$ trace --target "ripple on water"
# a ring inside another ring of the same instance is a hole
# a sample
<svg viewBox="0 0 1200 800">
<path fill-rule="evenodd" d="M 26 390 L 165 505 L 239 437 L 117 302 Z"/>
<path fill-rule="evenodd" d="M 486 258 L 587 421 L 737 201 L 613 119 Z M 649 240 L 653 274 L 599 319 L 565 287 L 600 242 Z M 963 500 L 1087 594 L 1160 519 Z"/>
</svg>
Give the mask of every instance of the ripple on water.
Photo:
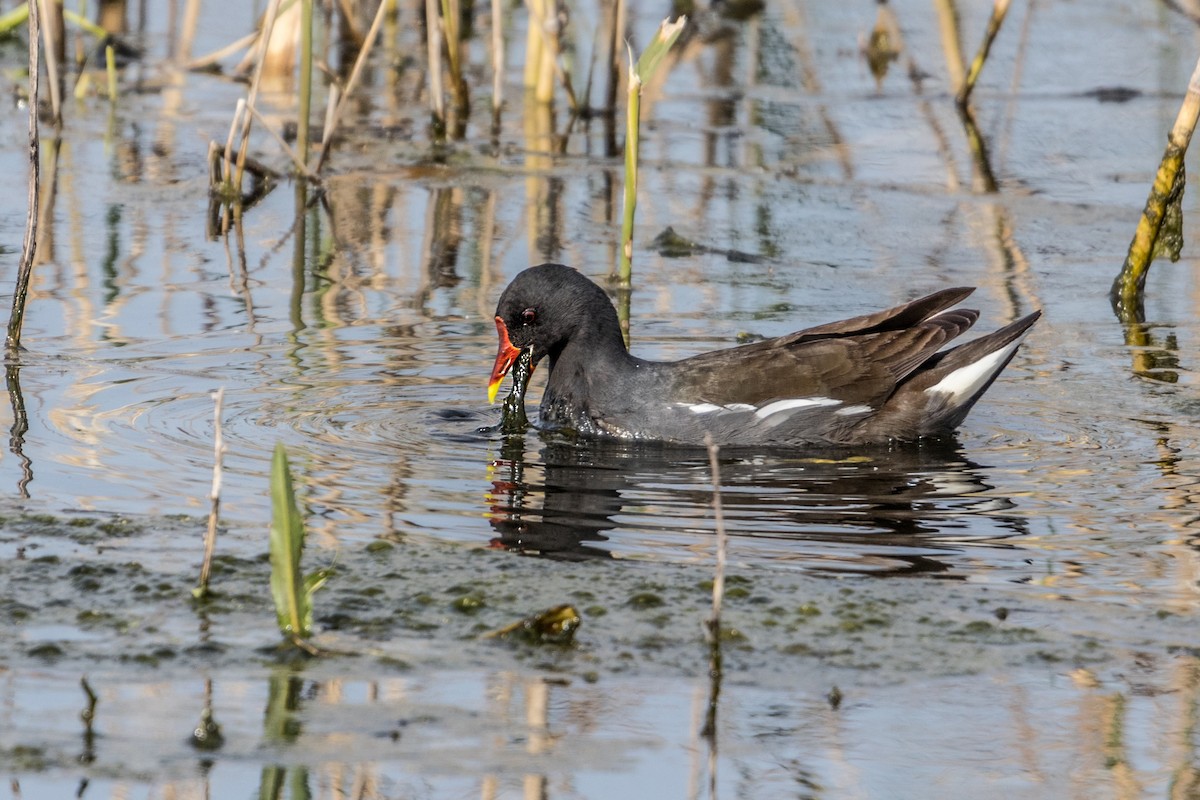
<svg viewBox="0 0 1200 800">
<path fill-rule="evenodd" d="M 222 505 L 226 518 L 259 521 L 269 517 L 269 457 L 277 441 L 286 444 L 314 527 L 330 535 L 322 541 L 412 534 L 568 558 L 594 557 L 694 561 L 711 560 L 714 530 L 708 462 L 703 452 L 569 442 L 531 432 L 518 440 L 480 431 L 498 421 L 498 411 L 485 404 L 483 376 L 495 350 L 491 332 L 416 327 L 310 331 L 296 344 L 229 334 L 127 345 L 100 358 L 81 356 L 54 360 L 58 374 L 32 373 L 27 387 L 36 491 L 51 488 L 94 508 L 143 512 L 203 512 L 207 507 L 214 431 L 212 391 L 224 385 L 223 434 L 227 450 Z M 1118 502 L 1131 516 L 1159 513 L 1156 493 L 1164 481 L 1164 424 L 1175 438 L 1193 436 L 1173 412 L 1149 405 L 1146 391 L 1119 394 L 1098 411 L 1095 402 L 1110 374 L 1077 369 L 1070 386 L 1046 376 L 1055 367 L 1034 347 L 1028 359 L 1017 361 L 968 422 L 957 443 L 852 454 L 723 453 L 721 472 L 726 527 L 732 535 L 731 558 L 744 565 L 893 574 L 928 572 L 975 579 L 1035 580 L 1031 564 L 1053 550 L 1063 559 L 1089 545 L 1061 530 L 1097 531 Z M 1108 543 L 1115 556 L 1129 545 Z"/>
</svg>

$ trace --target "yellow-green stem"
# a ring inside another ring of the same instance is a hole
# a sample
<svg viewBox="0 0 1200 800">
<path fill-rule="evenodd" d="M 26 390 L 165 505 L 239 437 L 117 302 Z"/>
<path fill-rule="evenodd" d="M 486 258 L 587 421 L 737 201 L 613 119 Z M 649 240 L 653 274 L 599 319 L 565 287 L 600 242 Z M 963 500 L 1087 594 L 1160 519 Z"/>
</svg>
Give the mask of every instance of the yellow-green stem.
<svg viewBox="0 0 1200 800">
<path fill-rule="evenodd" d="M 956 99 L 960 106 L 967 103 L 988 56 L 992 44 L 1000 29 L 1008 10 L 1010 0 L 995 0 L 993 9 L 983 41 L 958 92 Z"/>
<path fill-rule="evenodd" d="M 110 42 L 105 48 L 106 64 L 106 69 L 108 84 L 108 94 L 110 102 L 115 102 L 118 95 L 118 79 L 115 58 L 115 51 L 113 46 Z"/>
<path fill-rule="evenodd" d="M 1185 155 L 1200 115 L 1200 59 L 1189 81 L 1186 95 L 1168 138 L 1168 144 L 1120 273 L 1115 280 L 1111 290 L 1112 298 L 1119 308 L 1129 313 L 1140 304 L 1142 292 L 1153 253 L 1166 212 L 1167 203 L 1184 162 Z"/>
<path fill-rule="evenodd" d="M 638 155 L 638 140 L 641 82 L 635 73 L 630 75 L 628 91 L 625 154 L 625 171 L 623 213 L 621 235 L 621 246 L 618 276 L 619 283 L 624 286 L 631 286 L 632 254 L 632 243 L 637 197 Z"/>
</svg>

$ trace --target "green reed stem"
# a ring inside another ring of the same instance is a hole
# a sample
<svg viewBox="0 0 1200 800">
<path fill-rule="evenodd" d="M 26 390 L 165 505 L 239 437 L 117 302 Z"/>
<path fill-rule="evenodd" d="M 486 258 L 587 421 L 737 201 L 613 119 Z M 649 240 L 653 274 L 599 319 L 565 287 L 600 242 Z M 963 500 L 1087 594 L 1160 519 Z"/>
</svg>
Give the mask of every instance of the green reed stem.
<svg viewBox="0 0 1200 800">
<path fill-rule="evenodd" d="M 678 38 L 686 24 L 687 18 L 682 16 L 673 22 L 666 20 L 662 22 L 655 37 L 634 65 L 632 50 L 629 51 L 630 73 L 628 85 L 625 155 L 625 177 L 620 259 L 617 278 L 620 286 L 631 286 L 632 256 L 632 241 L 635 215 L 638 168 L 640 100 L 643 85 L 654 76 L 670 48 Z"/>
<path fill-rule="evenodd" d="M 990 17 L 983 41 L 956 96 L 956 102 L 961 106 L 966 105 L 989 54 L 991 46 L 999 32 L 1007 13 L 1011 0 L 994 0 L 993 13 Z"/>
<path fill-rule="evenodd" d="M 635 71 L 631 71 L 628 86 L 625 153 L 623 213 L 622 219 L 620 261 L 618 280 L 621 286 L 631 286 L 632 258 L 632 241 L 637 198 L 640 98 L 641 82 Z"/>
</svg>

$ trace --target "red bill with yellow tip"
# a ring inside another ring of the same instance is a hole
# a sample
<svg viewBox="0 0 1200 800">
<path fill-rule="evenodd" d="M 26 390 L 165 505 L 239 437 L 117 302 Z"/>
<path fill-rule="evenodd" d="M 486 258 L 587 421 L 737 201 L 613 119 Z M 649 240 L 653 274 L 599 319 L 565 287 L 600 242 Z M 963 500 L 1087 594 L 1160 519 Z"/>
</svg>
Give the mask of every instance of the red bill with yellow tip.
<svg viewBox="0 0 1200 800">
<path fill-rule="evenodd" d="M 495 316 L 495 322 L 499 339 L 499 348 L 488 386 L 488 396 L 490 404 L 494 402 L 501 383 L 520 354 L 520 350 L 511 344 L 506 325 L 501 317 Z"/>
</svg>

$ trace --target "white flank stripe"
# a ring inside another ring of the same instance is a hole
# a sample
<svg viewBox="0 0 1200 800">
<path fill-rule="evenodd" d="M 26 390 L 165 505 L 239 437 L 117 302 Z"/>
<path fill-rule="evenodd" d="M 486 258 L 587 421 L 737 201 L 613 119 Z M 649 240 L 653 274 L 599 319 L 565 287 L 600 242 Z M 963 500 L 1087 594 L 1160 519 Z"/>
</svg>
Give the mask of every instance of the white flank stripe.
<svg viewBox="0 0 1200 800">
<path fill-rule="evenodd" d="M 927 394 L 942 393 L 951 395 L 955 404 L 964 402 L 976 394 L 1023 341 L 1024 335 L 1010 344 L 950 373 L 935 385 L 925 390 Z"/>
<path fill-rule="evenodd" d="M 802 398 L 779 400 L 771 403 L 757 410 L 755 416 L 761 419 L 786 411 L 810 407 L 820 407 L 841 405 L 841 401 L 829 398 L 818 397 L 816 398 Z"/>
<path fill-rule="evenodd" d="M 689 410 L 696 414 L 705 414 L 722 410 L 722 407 L 717 405 L 706 403 L 688 405 Z"/>
<path fill-rule="evenodd" d="M 834 411 L 835 415 L 844 416 L 863 414 L 873 411 L 872 407 L 865 405 L 854 405 Z"/>
<path fill-rule="evenodd" d="M 718 405 L 710 403 L 686 404 L 677 404 L 682 405 L 695 414 L 700 415 L 716 412 L 742 412 L 755 411 L 756 407 L 752 405 L 743 403 L 733 403 L 726 405 Z"/>
</svg>

